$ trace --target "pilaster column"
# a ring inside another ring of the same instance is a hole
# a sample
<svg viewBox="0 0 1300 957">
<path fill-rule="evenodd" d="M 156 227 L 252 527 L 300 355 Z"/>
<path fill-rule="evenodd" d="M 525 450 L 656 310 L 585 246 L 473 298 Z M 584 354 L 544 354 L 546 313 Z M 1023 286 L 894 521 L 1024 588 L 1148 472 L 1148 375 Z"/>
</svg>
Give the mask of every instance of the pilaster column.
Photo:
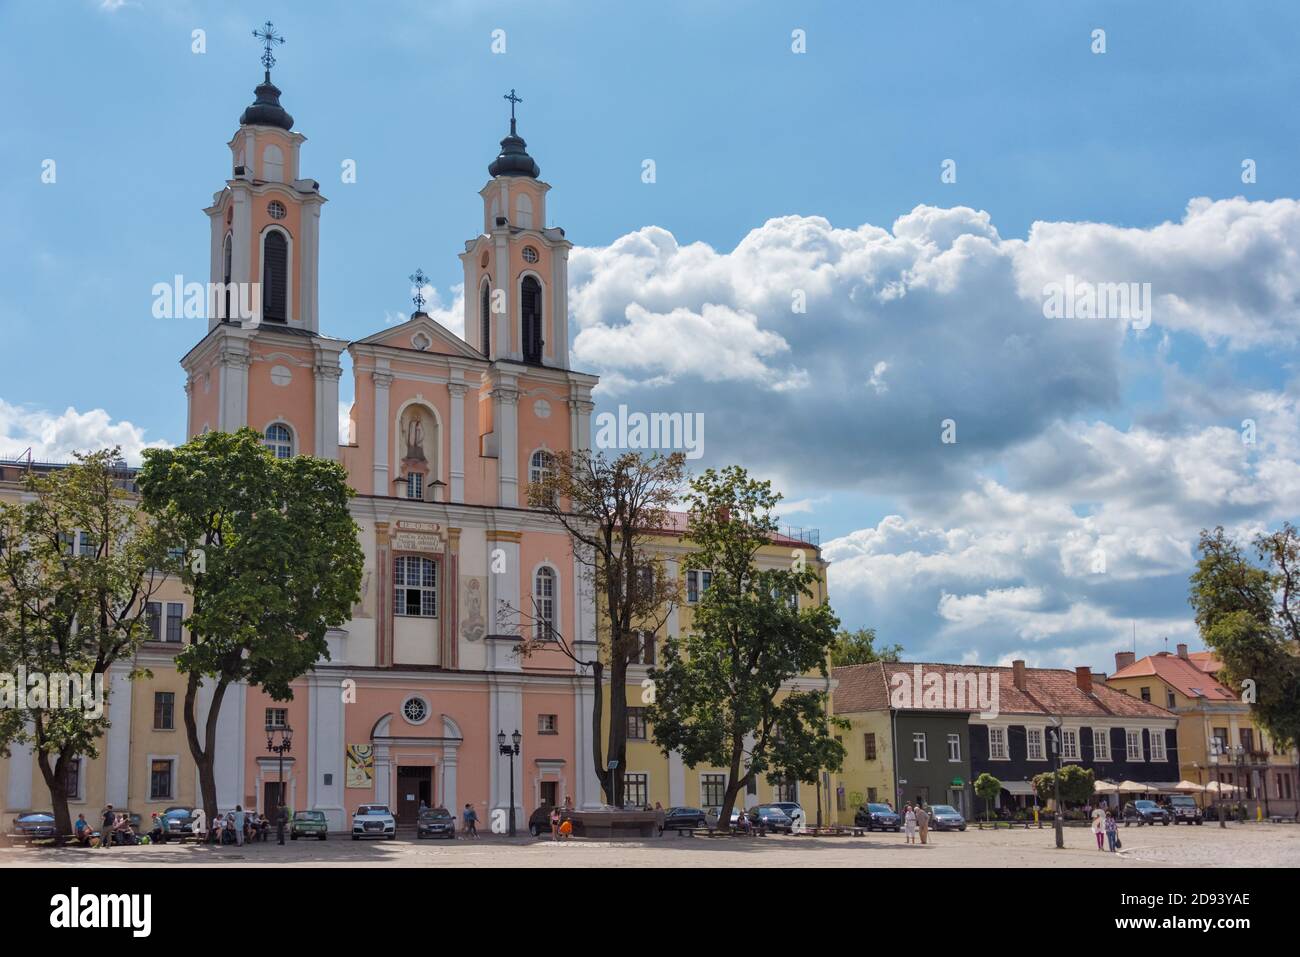
<svg viewBox="0 0 1300 957">
<path fill-rule="evenodd" d="M 498 386 L 493 392 L 495 407 L 495 430 L 498 436 L 498 467 L 499 477 L 498 504 L 503 507 L 518 507 L 518 390 L 511 387 Z"/>
<path fill-rule="evenodd" d="M 227 340 L 219 355 L 219 404 L 217 430 L 233 432 L 248 424 L 247 416 L 248 370 L 251 360 L 246 343 Z"/>
<path fill-rule="evenodd" d="M 465 487 L 465 430 L 464 399 L 469 387 L 462 382 L 453 381 L 447 384 L 451 402 L 450 430 L 449 502 L 460 503 L 464 501 Z"/>
<path fill-rule="evenodd" d="M 376 544 L 375 575 L 376 583 L 376 642 L 375 663 L 380 667 L 391 666 L 393 600 L 392 595 L 392 576 L 393 568 L 391 542 L 388 522 L 379 522 L 375 524 Z"/>
<path fill-rule="evenodd" d="M 128 666 L 110 668 L 108 713 L 110 724 L 106 736 L 107 740 L 105 757 L 106 773 L 106 801 L 118 808 L 127 806 L 129 795 L 131 721 L 133 684 Z"/>
<path fill-rule="evenodd" d="M 314 367 L 315 381 L 315 453 L 317 457 L 333 460 L 338 459 L 339 434 L 338 425 L 339 387 L 338 383 L 342 373 L 341 366 L 328 362 L 317 362 Z"/>
<path fill-rule="evenodd" d="M 373 486 L 372 495 L 387 496 L 393 494 L 389 482 L 389 389 L 394 377 L 386 371 L 377 370 L 372 373 L 374 388 L 374 441 Z"/>
<path fill-rule="evenodd" d="M 571 398 L 568 402 L 570 413 L 571 437 L 570 436 L 571 448 L 575 451 L 589 450 L 591 445 L 590 417 L 596 406 L 589 399 L 581 398 Z"/>
</svg>

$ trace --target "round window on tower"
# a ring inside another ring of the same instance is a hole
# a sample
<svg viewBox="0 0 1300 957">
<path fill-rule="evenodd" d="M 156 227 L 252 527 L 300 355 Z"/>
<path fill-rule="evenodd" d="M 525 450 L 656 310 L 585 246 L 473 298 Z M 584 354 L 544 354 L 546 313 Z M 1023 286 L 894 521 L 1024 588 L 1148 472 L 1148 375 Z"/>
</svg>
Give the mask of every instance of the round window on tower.
<svg viewBox="0 0 1300 957">
<path fill-rule="evenodd" d="M 531 246 L 525 246 L 522 251 L 522 257 L 526 263 L 536 263 L 539 257 L 536 249 Z"/>
<path fill-rule="evenodd" d="M 271 201 L 267 208 L 269 216 L 275 220 L 283 219 L 287 211 L 285 206 L 278 201 Z"/>
<path fill-rule="evenodd" d="M 403 716 L 410 724 L 421 724 L 429 717 L 429 705 L 423 698 L 412 696 L 405 701 L 402 707 Z"/>
</svg>

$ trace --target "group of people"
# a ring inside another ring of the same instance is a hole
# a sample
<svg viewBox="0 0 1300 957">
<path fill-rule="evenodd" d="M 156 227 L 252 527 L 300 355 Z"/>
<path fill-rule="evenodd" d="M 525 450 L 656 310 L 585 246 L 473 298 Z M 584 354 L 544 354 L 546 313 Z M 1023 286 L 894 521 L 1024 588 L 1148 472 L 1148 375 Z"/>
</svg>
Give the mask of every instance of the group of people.
<svg viewBox="0 0 1300 957">
<path fill-rule="evenodd" d="M 151 815 L 151 826 L 146 835 L 137 834 L 128 814 L 115 811 L 110 803 L 105 806 L 99 832 L 95 832 L 83 814 L 79 814 L 74 826 L 74 837 L 82 847 L 133 846 L 142 843 L 164 844 L 170 838 L 184 837 L 168 830 L 164 816 L 156 812 Z M 234 811 L 216 815 L 209 828 L 204 809 L 196 807 L 191 813 L 189 832 L 191 836 L 203 843 L 217 845 L 230 844 L 240 846 L 247 842 L 268 840 L 272 822 L 266 816 L 255 811 L 246 811 L 238 804 Z M 281 805 L 274 813 L 278 844 L 283 845 L 289 812 Z"/>
<path fill-rule="evenodd" d="M 930 813 L 922 802 L 918 801 L 915 805 L 910 803 L 906 804 L 902 815 L 904 832 L 907 844 L 914 844 L 918 843 L 927 845 L 930 819 Z"/>
<path fill-rule="evenodd" d="M 570 813 L 573 809 L 572 799 L 566 796 L 562 814 L 560 807 L 552 807 L 549 819 L 552 841 L 567 840 L 572 837 L 573 825 Z"/>
<path fill-rule="evenodd" d="M 1118 833 L 1118 823 L 1112 810 L 1101 807 L 1091 809 L 1091 828 L 1096 838 L 1098 851 L 1104 850 L 1103 842 L 1108 843 L 1109 851 L 1114 852 L 1122 845 Z"/>
</svg>

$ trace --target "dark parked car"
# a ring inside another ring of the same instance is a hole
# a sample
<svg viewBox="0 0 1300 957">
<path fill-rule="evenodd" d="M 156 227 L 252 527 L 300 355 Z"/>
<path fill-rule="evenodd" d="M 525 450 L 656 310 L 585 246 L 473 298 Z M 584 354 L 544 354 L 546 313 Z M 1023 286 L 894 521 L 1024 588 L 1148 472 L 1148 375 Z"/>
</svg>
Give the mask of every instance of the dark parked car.
<svg viewBox="0 0 1300 957">
<path fill-rule="evenodd" d="M 1186 795 L 1175 795 L 1170 798 L 1168 808 L 1175 824 L 1182 822 L 1199 824 L 1203 824 L 1204 813 L 1193 797 Z"/>
<path fill-rule="evenodd" d="M 14 838 L 20 840 L 49 839 L 54 838 L 56 833 L 55 818 L 51 812 L 27 812 L 16 817 L 12 833 Z"/>
<path fill-rule="evenodd" d="M 1126 805 L 1123 811 L 1123 819 L 1126 826 L 1135 823 L 1139 825 L 1146 824 L 1152 825 L 1159 823 L 1166 826 L 1170 823 L 1171 817 L 1170 813 L 1151 800 L 1135 800 Z"/>
<path fill-rule="evenodd" d="M 672 807 L 666 811 L 664 823 L 664 830 L 670 830 L 676 828 L 707 828 L 709 824 L 705 811 L 699 808 L 687 807 Z"/>
<path fill-rule="evenodd" d="M 529 832 L 536 837 L 550 832 L 550 815 L 554 805 L 542 805 L 531 814 L 528 821 Z M 569 818 L 569 809 L 560 807 L 560 819 L 561 823 Z"/>
<path fill-rule="evenodd" d="M 162 813 L 160 823 L 162 828 L 164 841 L 170 838 L 179 839 L 185 837 L 192 836 L 192 826 L 194 822 L 194 809 L 190 808 L 177 806 L 168 808 Z"/>
<path fill-rule="evenodd" d="M 437 837 L 449 839 L 455 839 L 455 820 L 447 808 L 427 808 L 419 813 L 417 824 L 417 839 Z"/>
<path fill-rule="evenodd" d="M 965 831 L 967 826 L 965 819 L 956 809 L 949 805 L 936 805 L 930 807 L 931 817 L 931 822 L 930 826 L 939 831 L 954 830 Z"/>
<path fill-rule="evenodd" d="M 887 805 L 875 803 L 870 803 L 861 806 L 855 814 L 854 823 L 856 827 L 864 827 L 869 831 L 878 829 L 882 831 L 889 830 L 897 832 L 901 831 L 901 820 L 898 814 Z"/>
<path fill-rule="evenodd" d="M 771 804 L 762 804 L 748 810 L 748 817 L 752 825 L 758 826 L 767 831 L 771 831 L 792 834 L 794 829 L 794 821 L 781 807 Z"/>
</svg>

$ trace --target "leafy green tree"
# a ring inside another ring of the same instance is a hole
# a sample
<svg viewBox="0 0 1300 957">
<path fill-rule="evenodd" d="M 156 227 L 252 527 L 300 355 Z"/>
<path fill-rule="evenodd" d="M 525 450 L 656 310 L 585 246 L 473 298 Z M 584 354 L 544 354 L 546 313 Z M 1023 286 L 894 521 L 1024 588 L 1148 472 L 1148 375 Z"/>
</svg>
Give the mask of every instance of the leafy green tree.
<svg viewBox="0 0 1300 957">
<path fill-rule="evenodd" d="M 1190 601 L 1202 639 L 1223 662 L 1222 680 L 1244 691 L 1255 719 L 1280 747 L 1300 747 L 1300 532 L 1288 522 L 1279 531 L 1257 535 L 1252 545 L 1263 567 L 1249 560 L 1239 545 L 1229 538 L 1222 527 L 1202 531 L 1199 544 L 1200 558 L 1191 579 Z"/>
<path fill-rule="evenodd" d="M 182 578 L 193 596 L 193 611 L 187 623 L 192 641 L 176 658 L 177 668 L 187 676 L 183 712 L 189 749 L 198 767 L 202 803 L 210 819 L 217 809 L 214 765 L 218 717 L 228 686 L 239 681 L 258 686 L 277 702 L 292 699 L 291 683 L 327 655 L 326 631 L 346 621 L 358 595 L 363 562 L 357 528 L 347 508 L 351 494 L 344 469 L 335 462 L 304 456 L 278 459 L 262 445 L 258 432 L 245 428 L 235 433 L 208 432 L 175 449 L 148 449 L 138 480 L 145 508 L 174 536 L 173 544 L 185 550 Z M 197 711 L 199 689 L 206 680 L 214 684 L 210 704 L 202 728 Z"/>
<path fill-rule="evenodd" d="M 12 743 L 31 745 L 50 798 L 60 844 L 71 831 L 67 785 L 75 761 L 98 757 L 98 742 L 110 723 L 104 709 L 108 694 L 106 675 L 114 664 L 131 662 L 140 643 L 150 635 L 145 619 L 147 604 L 165 580 L 166 551 L 153 524 L 140 514 L 127 488 L 117 448 L 78 456 L 75 463 L 26 480 L 27 500 L 15 505 L 0 504 L 0 673 L 38 676 L 38 685 L 0 688 L 0 754 L 8 758 Z"/>
<path fill-rule="evenodd" d="M 718 826 L 727 831 L 736 797 L 763 773 L 771 779 L 815 781 L 821 769 L 837 770 L 843 762 L 844 749 L 830 731 L 847 723 L 828 717 L 828 658 L 839 622 L 825 602 L 799 609 L 798 595 L 811 596 L 819 574 L 803 560 L 775 568 L 760 566 L 756 558 L 778 527 L 770 512 L 780 499 L 767 482 L 751 481 L 744 469 L 732 465 L 720 471 L 709 469 L 690 483 L 688 535 L 696 550 L 688 560 L 690 567 L 712 571 L 711 583 L 697 603 L 689 632 L 667 640 L 661 666 L 651 672 L 656 697 L 647 710 L 655 741 L 664 751 L 677 750 L 690 768 L 702 763 L 728 768 L 728 775 Z"/>
<path fill-rule="evenodd" d="M 984 771 L 973 781 L 973 789 L 976 795 L 984 799 L 986 818 L 987 822 L 991 815 L 991 809 L 1002 789 L 1002 784 L 999 779 Z"/>
<path fill-rule="evenodd" d="M 851 632 L 842 628 L 837 634 L 836 640 L 831 652 L 831 663 L 835 667 L 870 663 L 878 661 L 889 662 L 899 662 L 903 650 L 901 644 L 887 645 L 876 648 L 875 643 L 878 637 L 874 628 L 863 627 Z"/>
<path fill-rule="evenodd" d="M 1065 806 L 1072 804 L 1078 805 L 1088 802 L 1095 793 L 1095 775 L 1093 769 L 1085 769 L 1078 764 L 1065 763 L 1060 769 L 1060 796 L 1063 810 Z M 1048 771 L 1036 775 L 1032 782 L 1040 801 L 1046 802 L 1054 799 L 1056 791 L 1053 772 Z"/>
</svg>

